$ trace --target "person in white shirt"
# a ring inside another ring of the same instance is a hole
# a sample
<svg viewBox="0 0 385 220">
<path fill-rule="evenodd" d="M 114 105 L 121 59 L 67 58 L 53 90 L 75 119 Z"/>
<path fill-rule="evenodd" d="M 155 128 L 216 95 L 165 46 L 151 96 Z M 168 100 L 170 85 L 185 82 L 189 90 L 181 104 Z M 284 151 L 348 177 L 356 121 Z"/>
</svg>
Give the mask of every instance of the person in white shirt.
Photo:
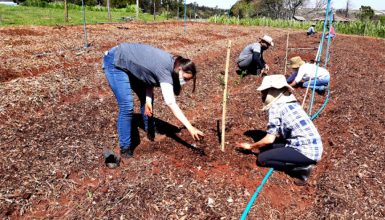
<svg viewBox="0 0 385 220">
<path fill-rule="evenodd" d="M 289 66 L 293 69 L 293 73 L 287 80 L 291 87 L 297 86 L 301 86 L 307 88 L 309 84 L 311 89 L 315 88 L 316 92 L 322 93 L 325 91 L 325 87 L 327 87 L 330 81 L 330 75 L 329 71 L 322 67 L 317 67 L 316 63 L 305 63 L 300 56 L 295 56 L 290 59 Z M 316 83 L 314 86 L 314 81 Z"/>
<path fill-rule="evenodd" d="M 309 29 L 307 31 L 307 36 L 310 36 L 315 34 L 316 33 L 315 30 L 315 26 L 317 25 L 313 24 L 312 24 L 310 28 L 309 26 Z"/>
</svg>

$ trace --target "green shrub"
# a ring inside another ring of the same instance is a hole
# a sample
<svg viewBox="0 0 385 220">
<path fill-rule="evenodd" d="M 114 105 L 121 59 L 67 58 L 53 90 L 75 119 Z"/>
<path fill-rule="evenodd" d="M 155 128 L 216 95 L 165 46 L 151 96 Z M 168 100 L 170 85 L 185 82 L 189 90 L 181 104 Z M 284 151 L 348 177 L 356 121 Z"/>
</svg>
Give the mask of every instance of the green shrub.
<svg viewBox="0 0 385 220">
<path fill-rule="evenodd" d="M 265 26 L 281 28 L 290 28 L 307 30 L 313 22 L 301 22 L 293 20 L 288 20 L 265 18 L 266 17 L 258 18 L 248 18 L 240 19 L 238 23 L 238 19 L 234 17 L 218 16 L 216 17 L 210 17 L 208 22 L 214 22 L 226 24 L 237 24 L 248 26 Z M 365 22 L 361 21 L 354 21 L 349 23 L 337 22 L 334 23 L 335 29 L 337 34 L 340 33 L 347 34 L 362 35 L 376 37 L 385 38 L 385 25 L 380 21 L 369 21 Z M 321 33 L 323 29 L 323 22 L 318 22 L 316 25 L 316 30 Z"/>
</svg>

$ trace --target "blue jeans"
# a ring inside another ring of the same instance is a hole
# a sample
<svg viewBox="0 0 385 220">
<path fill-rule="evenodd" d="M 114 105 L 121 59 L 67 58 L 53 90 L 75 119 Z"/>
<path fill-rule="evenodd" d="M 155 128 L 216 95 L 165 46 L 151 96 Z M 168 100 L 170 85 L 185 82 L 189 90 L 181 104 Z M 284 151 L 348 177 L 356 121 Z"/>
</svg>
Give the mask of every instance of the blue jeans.
<svg viewBox="0 0 385 220">
<path fill-rule="evenodd" d="M 307 88 L 310 82 L 310 87 L 308 88 L 312 89 L 315 88 L 315 90 L 322 91 L 324 91 L 326 86 L 329 84 L 330 80 L 330 76 L 325 76 L 327 77 L 319 78 L 316 80 L 316 84 L 314 87 L 314 80 L 309 80 L 304 82 L 302 86 L 303 88 Z"/>
<path fill-rule="evenodd" d="M 141 105 L 141 111 L 144 123 L 144 127 L 145 131 L 149 131 L 149 123 L 152 131 L 154 126 L 154 121 L 152 117 L 150 118 L 144 115 L 144 111 L 146 92 L 146 85 L 140 81 L 130 74 L 114 66 L 114 56 L 116 48 L 112 48 L 104 57 L 103 62 L 103 68 L 105 72 L 106 77 L 111 88 L 115 96 L 118 103 L 119 109 L 117 124 L 117 128 L 119 139 L 119 144 L 121 149 L 127 149 L 132 147 L 132 129 L 134 110 L 134 102 L 133 91 L 138 95 Z"/>
</svg>

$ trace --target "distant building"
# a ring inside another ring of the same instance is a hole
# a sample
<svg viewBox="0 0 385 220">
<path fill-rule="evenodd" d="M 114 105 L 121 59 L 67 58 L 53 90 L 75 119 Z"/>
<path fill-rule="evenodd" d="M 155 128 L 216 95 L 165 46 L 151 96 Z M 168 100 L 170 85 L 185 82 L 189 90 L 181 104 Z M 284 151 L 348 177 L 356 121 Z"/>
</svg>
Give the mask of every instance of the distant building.
<svg viewBox="0 0 385 220">
<path fill-rule="evenodd" d="M 0 0 L 0 4 L 12 6 L 16 6 L 19 5 L 11 0 Z"/>
<path fill-rule="evenodd" d="M 378 16 L 385 16 L 385 12 L 383 11 L 378 10 L 374 10 L 374 14 Z"/>
<path fill-rule="evenodd" d="M 335 14 L 333 16 L 333 21 L 336 22 L 350 22 L 353 20 L 351 19 L 339 16 Z M 325 20 L 325 16 L 321 17 L 316 17 L 310 20 L 312 21 L 319 22 L 323 22 Z"/>
<path fill-rule="evenodd" d="M 307 20 L 305 18 L 301 16 L 295 16 L 297 15 L 293 16 L 293 18 L 294 20 L 303 22 Z"/>
</svg>

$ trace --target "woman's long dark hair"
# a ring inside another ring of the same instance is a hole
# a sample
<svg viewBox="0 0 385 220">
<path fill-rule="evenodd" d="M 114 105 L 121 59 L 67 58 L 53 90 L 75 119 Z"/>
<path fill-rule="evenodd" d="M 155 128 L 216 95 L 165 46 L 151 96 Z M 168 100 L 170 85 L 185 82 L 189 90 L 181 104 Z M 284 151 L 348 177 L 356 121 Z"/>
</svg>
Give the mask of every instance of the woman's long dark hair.
<svg viewBox="0 0 385 220">
<path fill-rule="evenodd" d="M 177 70 L 180 66 L 181 67 L 183 71 L 187 73 L 192 74 L 193 78 L 193 88 L 192 92 L 195 92 L 196 82 L 196 76 L 197 72 L 195 64 L 189 59 L 184 58 L 180 56 L 174 56 L 175 61 L 174 64 L 174 70 L 172 75 L 173 81 L 174 94 L 177 95 L 179 95 L 181 91 L 181 86 L 179 80 L 179 71 Z"/>
</svg>

